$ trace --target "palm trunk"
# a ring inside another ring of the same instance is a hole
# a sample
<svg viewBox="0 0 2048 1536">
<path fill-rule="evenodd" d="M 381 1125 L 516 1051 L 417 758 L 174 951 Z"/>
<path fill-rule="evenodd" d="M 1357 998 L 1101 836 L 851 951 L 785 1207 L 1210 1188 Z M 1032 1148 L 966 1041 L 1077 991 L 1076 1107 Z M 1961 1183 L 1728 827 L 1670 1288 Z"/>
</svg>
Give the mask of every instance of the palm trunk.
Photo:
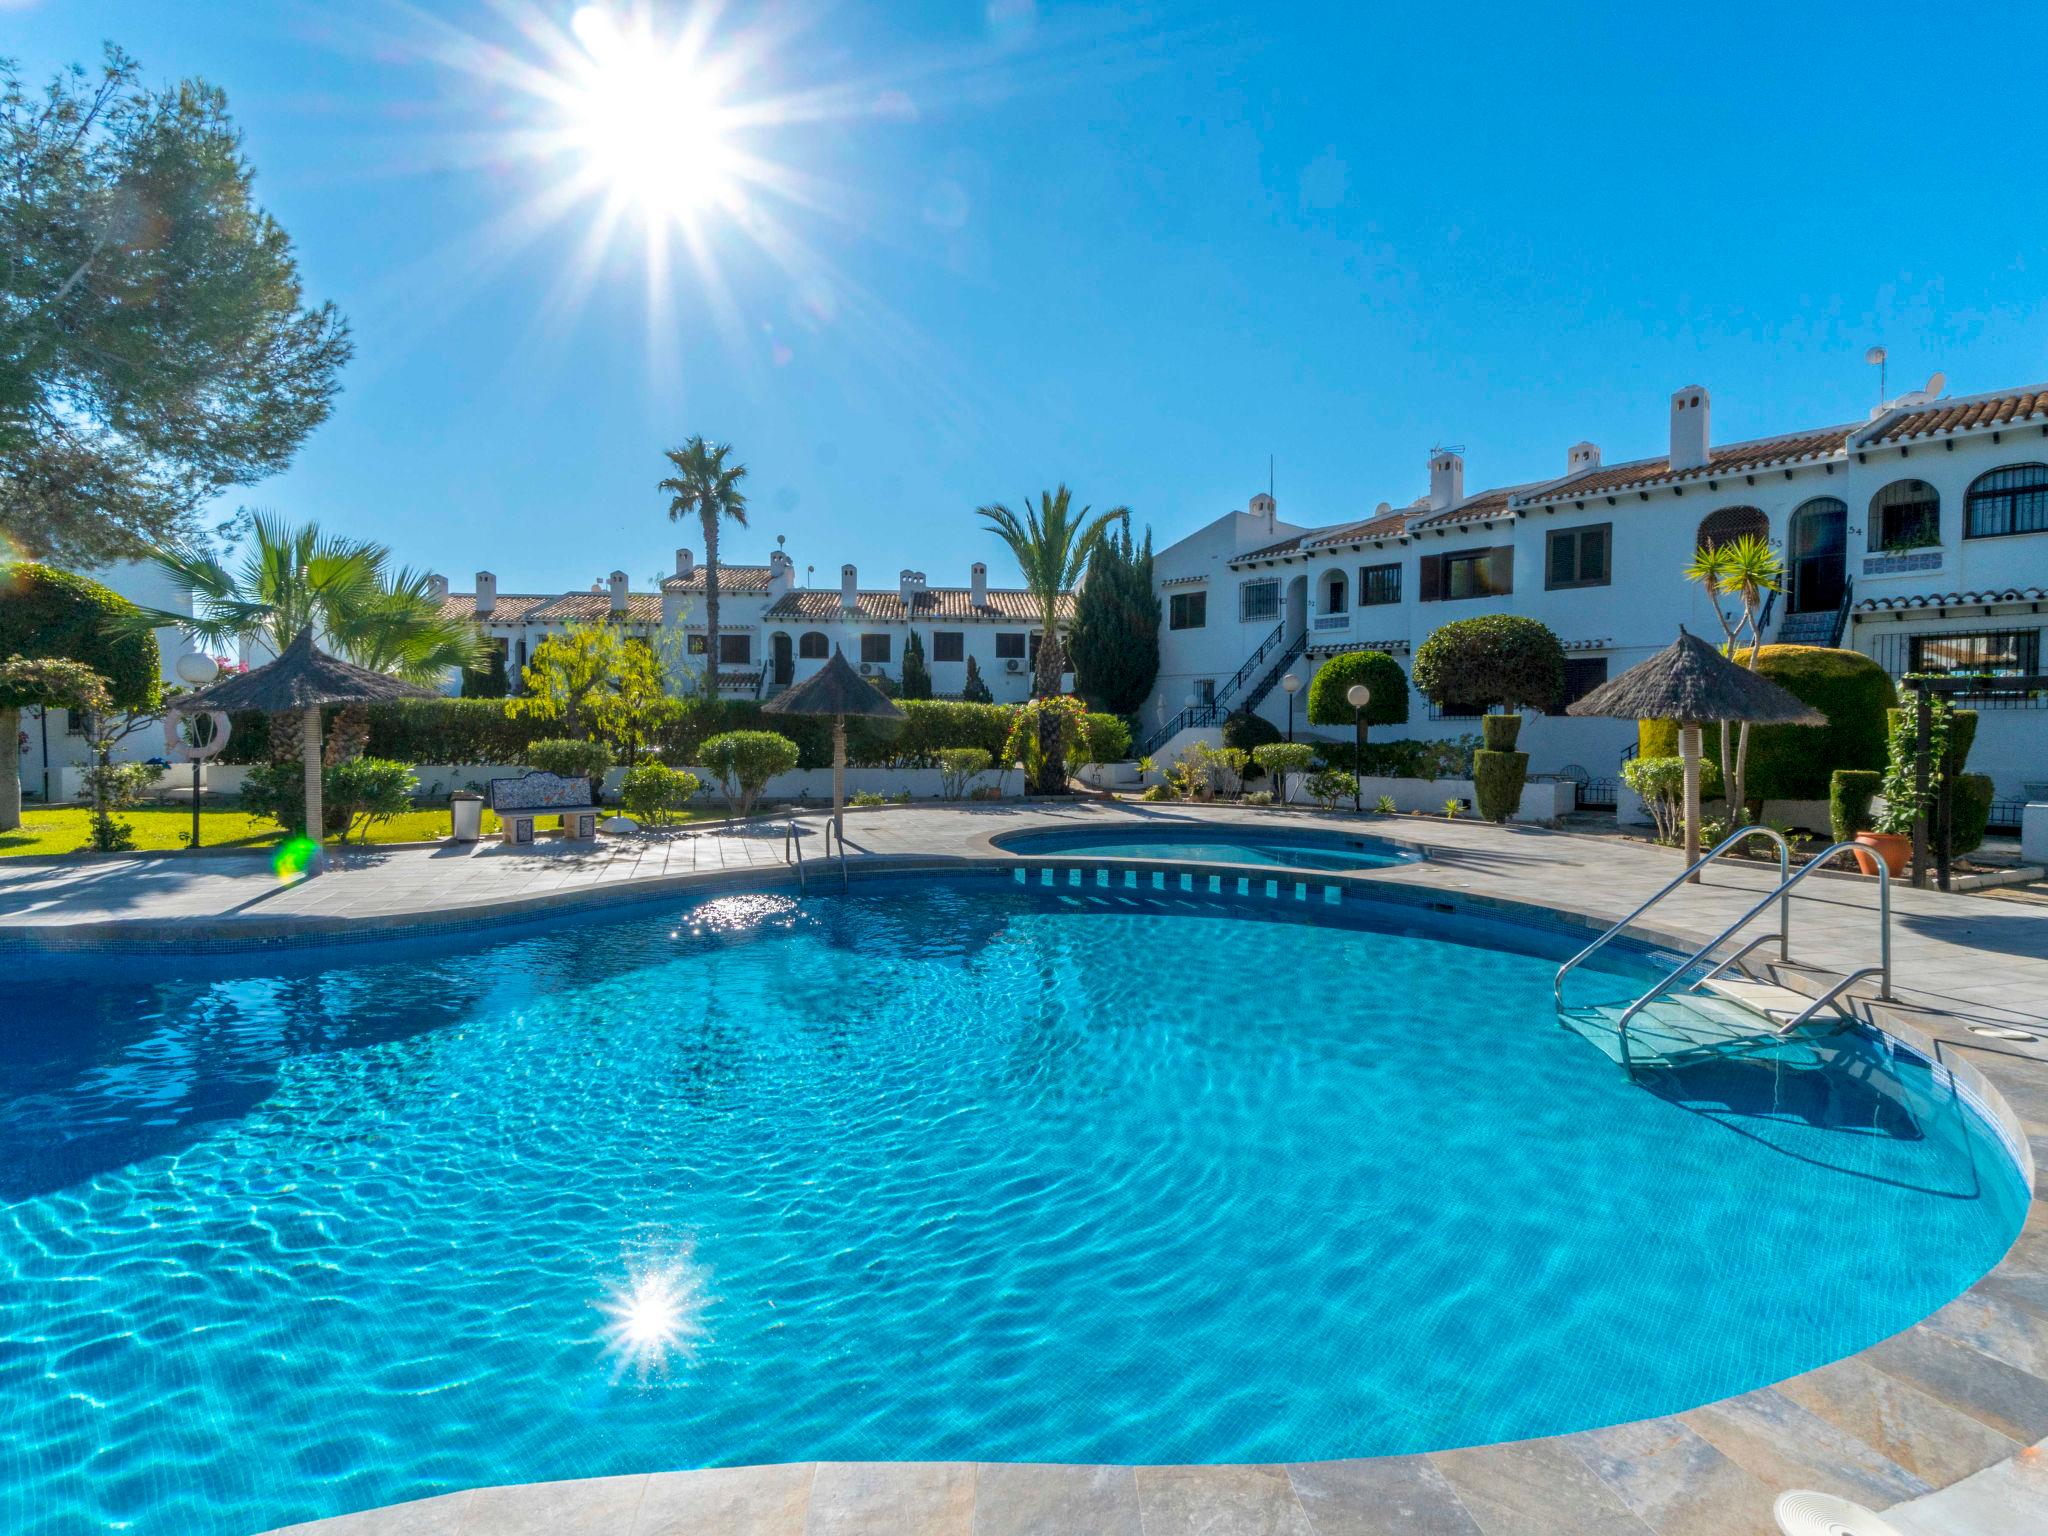
<svg viewBox="0 0 2048 1536">
<path fill-rule="evenodd" d="M 19 744 L 21 715 L 19 707 L 0 707 L 0 831 L 13 830 L 21 825 L 21 789 Z"/>
<path fill-rule="evenodd" d="M 708 510 L 703 517 L 706 551 L 705 588 L 706 616 L 706 670 L 707 696 L 715 702 L 722 697 L 719 682 L 719 575 L 717 515 Z"/>
<path fill-rule="evenodd" d="M 1681 722 L 1680 745 L 1683 767 L 1683 812 L 1684 816 L 1683 857 L 1688 868 L 1697 863 L 1700 855 L 1700 765 L 1701 747 L 1699 725 L 1691 722 Z M 1686 877 L 1692 883 L 1698 883 L 1700 877 L 1696 871 Z"/>
<path fill-rule="evenodd" d="M 1050 698 L 1059 695 L 1061 677 L 1064 667 L 1055 617 L 1055 605 L 1041 598 L 1043 631 L 1034 673 L 1034 691 L 1037 697 Z"/>
</svg>

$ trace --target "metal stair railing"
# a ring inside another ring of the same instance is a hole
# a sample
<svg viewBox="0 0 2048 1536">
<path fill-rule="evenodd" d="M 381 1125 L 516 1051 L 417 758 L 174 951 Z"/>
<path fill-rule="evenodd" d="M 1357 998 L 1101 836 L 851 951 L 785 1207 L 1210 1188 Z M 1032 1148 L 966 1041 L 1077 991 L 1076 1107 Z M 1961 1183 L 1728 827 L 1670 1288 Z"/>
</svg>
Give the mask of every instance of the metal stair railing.
<svg viewBox="0 0 2048 1536">
<path fill-rule="evenodd" d="M 1764 837 L 1776 844 L 1779 854 L 1781 883 L 1790 875 L 1790 847 L 1783 835 L 1768 827 L 1753 826 L 1739 829 L 1662 887 L 1630 914 L 1612 925 L 1559 968 L 1553 980 L 1554 1002 L 1559 1011 L 1563 1010 L 1562 988 L 1567 974 L 1587 960 L 1673 891 L 1732 848 L 1753 837 Z M 1781 959 L 1789 959 L 1789 901 L 1781 913 L 1780 935 Z"/>
<path fill-rule="evenodd" d="M 1227 717 L 1231 701 L 1253 675 L 1275 647 L 1284 643 L 1286 625 L 1282 620 L 1231 678 L 1218 689 L 1210 702 L 1189 706 L 1139 743 L 1139 756 L 1149 756 L 1182 730 L 1216 724 Z M 1255 698 L 1248 707 L 1257 707 Z"/>
<path fill-rule="evenodd" d="M 1713 939 L 1695 951 L 1627 1008 L 1616 1024 L 1625 1069 L 1628 1065 L 1628 1027 L 1634 1017 L 1715 949 L 1732 938 L 1775 900 L 1781 903 L 1781 935 L 1788 932 L 1790 891 L 1837 853 L 1856 847 L 1853 839 L 1831 844 L 1783 881 Z M 1879 998 L 1891 999 L 1891 943 L 1889 870 L 1880 859 L 1877 863 L 1879 886 L 1879 965 L 1860 969 L 1843 977 L 1793 1018 L 1776 1027 L 1776 1034 L 1783 1036 L 1802 1026 L 1856 982 L 1874 975 L 1880 978 Z M 1723 964 L 1691 984 L 1686 990 L 1693 993 L 1724 968 Z M 1790 959 L 1782 947 L 1781 958 Z M 1747 953 L 1753 944 L 1738 953 Z"/>
<path fill-rule="evenodd" d="M 792 815 L 786 822 L 785 844 L 784 855 L 786 864 L 793 862 L 798 873 L 800 898 L 808 893 L 803 850 L 795 820 Z M 792 847 L 795 857 L 791 858 Z"/>
<path fill-rule="evenodd" d="M 1282 653 L 1263 677 L 1247 694 L 1242 709 L 1254 710 L 1278 683 L 1288 667 L 1305 653 L 1310 635 L 1305 629 Z"/>
</svg>

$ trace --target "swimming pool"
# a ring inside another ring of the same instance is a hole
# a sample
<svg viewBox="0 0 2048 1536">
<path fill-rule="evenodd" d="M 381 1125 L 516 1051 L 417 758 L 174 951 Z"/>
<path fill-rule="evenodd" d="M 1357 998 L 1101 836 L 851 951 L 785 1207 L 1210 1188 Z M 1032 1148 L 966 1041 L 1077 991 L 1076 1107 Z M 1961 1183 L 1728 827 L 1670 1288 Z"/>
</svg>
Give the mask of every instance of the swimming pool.
<svg viewBox="0 0 2048 1536">
<path fill-rule="evenodd" d="M 1422 857 L 1417 850 L 1389 839 L 1304 828 L 1267 831 L 1235 824 L 1170 821 L 1136 832 L 1129 826 L 1060 828 L 1010 834 L 993 840 L 1006 851 L 1026 855 L 1085 853 L 1106 856 L 1277 866 L 1315 870 L 1356 870 L 1413 862 Z"/>
<path fill-rule="evenodd" d="M 846 896 L 724 895 L 461 945 L 191 962 L 154 977 L 119 960 L 18 984 L 0 1049 L 0 1504 L 8 1530 L 235 1533 L 474 1484 L 809 1458 L 1136 1462 L 1313 1460 L 1521 1438 L 1671 1411 L 1771 1381 L 1857 1349 L 1926 1315 L 1996 1261 L 2018 1229 L 2026 1193 L 2010 1159 L 1918 1062 L 1844 1036 L 1827 1068 L 1743 1060 L 1632 1084 L 1550 1016 L 1549 976 L 1575 936 L 1409 908 L 925 877 L 858 882 Z M 1587 995 L 1631 986 L 1626 966 L 1586 977 Z"/>
</svg>

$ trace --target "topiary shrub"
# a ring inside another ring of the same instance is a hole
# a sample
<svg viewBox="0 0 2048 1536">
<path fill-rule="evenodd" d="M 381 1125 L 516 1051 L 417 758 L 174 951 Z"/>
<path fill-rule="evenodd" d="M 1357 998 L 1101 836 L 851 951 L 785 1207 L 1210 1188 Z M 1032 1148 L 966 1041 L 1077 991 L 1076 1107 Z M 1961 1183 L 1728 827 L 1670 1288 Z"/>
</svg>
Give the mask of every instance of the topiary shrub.
<svg viewBox="0 0 2048 1536">
<path fill-rule="evenodd" d="M 1481 734 L 1485 749 L 1496 752 L 1515 752 L 1523 718 L 1518 712 L 1484 716 L 1481 720 Z"/>
<path fill-rule="evenodd" d="M 728 807 L 741 817 L 750 813 L 770 778 L 796 769 L 798 758 L 797 746 L 787 738 L 769 731 L 732 731 L 710 738 L 702 743 L 699 753 L 702 765 L 718 777 Z"/>
<path fill-rule="evenodd" d="M 1439 707 L 1500 705 L 1511 711 L 1524 705 L 1550 709 L 1564 692 L 1564 650 L 1553 631 L 1536 620 L 1514 615 L 1489 615 L 1449 622 L 1436 629 L 1416 650 L 1412 668 L 1412 684 Z"/>
<path fill-rule="evenodd" d="M 1503 824 L 1518 808 L 1527 773 L 1528 754 L 1516 751 L 1501 751 L 1482 749 L 1473 755 L 1474 800 L 1478 813 L 1484 820 Z"/>
<path fill-rule="evenodd" d="M 688 802 L 702 787 L 697 775 L 656 763 L 642 763 L 624 775 L 621 797 L 628 812 L 646 825 L 664 825 L 674 822 Z"/>
<path fill-rule="evenodd" d="M 1829 800 L 1832 841 L 1847 841 L 1858 833 L 1872 829 L 1871 802 L 1879 788 L 1883 774 L 1874 770 L 1840 769 L 1831 774 Z"/>
<path fill-rule="evenodd" d="M 1975 851 L 1983 842 L 1995 793 L 1992 777 L 1981 774 L 1962 774 L 1955 779 L 1951 803 L 1951 854 L 1959 856 Z"/>
<path fill-rule="evenodd" d="M 1874 660 L 1857 652 L 1823 647 L 1771 645 L 1760 649 L 1756 670 L 1828 716 L 1827 726 L 1752 726 L 1744 791 L 1752 804 L 1766 799 L 1818 800 L 1829 797 L 1831 774 L 1840 769 L 1881 771 L 1886 761 L 1887 712 L 1896 704 L 1896 692 L 1890 678 Z M 1674 757 L 1678 752 L 1676 722 L 1640 721 L 1638 726 L 1639 756 Z M 1719 764 L 1719 731 L 1707 725 L 1701 729 L 1703 755 Z"/>
<path fill-rule="evenodd" d="M 1372 691 L 1365 718 L 1367 726 L 1406 724 L 1409 719 L 1409 683 L 1398 662 L 1385 653 L 1367 650 L 1342 653 L 1328 658 L 1315 673 L 1308 690 L 1308 718 L 1311 724 L 1355 726 L 1357 713 L 1346 694 L 1353 685 L 1363 683 Z"/>
</svg>

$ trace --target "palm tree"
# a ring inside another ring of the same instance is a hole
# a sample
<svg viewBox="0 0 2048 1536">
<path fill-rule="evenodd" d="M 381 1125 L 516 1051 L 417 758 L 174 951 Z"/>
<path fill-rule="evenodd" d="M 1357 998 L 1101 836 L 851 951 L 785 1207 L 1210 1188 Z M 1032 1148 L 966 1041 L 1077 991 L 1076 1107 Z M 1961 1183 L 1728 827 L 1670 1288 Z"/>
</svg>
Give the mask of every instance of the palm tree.
<svg viewBox="0 0 2048 1536">
<path fill-rule="evenodd" d="M 1054 492 L 1041 492 L 1035 509 L 1027 497 L 1022 518 L 1001 503 L 980 507 L 977 512 L 1009 546 L 1041 615 L 1042 635 L 1034 674 L 1033 695 L 1041 700 L 1057 697 L 1065 668 L 1059 628 L 1059 600 L 1075 585 L 1110 528 L 1130 515 L 1123 506 L 1092 517 L 1088 507 L 1072 511 L 1070 490 L 1062 483 Z M 1039 773 L 1038 793 L 1066 793 L 1066 776 L 1060 719 L 1051 708 L 1041 708 L 1038 713 Z"/>
<path fill-rule="evenodd" d="M 739 483 L 748 475 L 745 465 L 726 462 L 732 451 L 731 444 L 708 445 L 702 435 L 694 435 L 680 448 L 665 451 L 677 474 L 659 481 L 658 489 L 670 492 L 669 518 L 677 522 L 693 512 L 700 518 L 705 544 L 706 674 L 707 696 L 715 700 L 719 696 L 719 568 L 718 543 L 721 518 L 729 518 L 742 527 L 746 526 L 746 500 Z"/>
<path fill-rule="evenodd" d="M 483 654 L 483 638 L 472 623 L 443 615 L 423 573 L 388 569 L 389 552 L 383 545 L 324 533 L 315 522 L 293 526 L 273 514 L 258 514 L 251 523 L 251 540 L 238 570 L 231 570 L 208 552 L 178 549 L 154 552 L 148 558 L 192 603 L 191 613 L 143 609 L 140 623 L 176 628 L 211 648 L 224 649 L 255 638 L 279 655 L 309 626 L 335 651 L 356 664 L 429 686 L 440 682 L 450 670 L 475 664 Z"/>
<path fill-rule="evenodd" d="M 1747 534 L 1715 544 L 1700 544 L 1684 574 L 1702 585 L 1724 633 L 1726 654 L 1754 671 L 1762 645 L 1760 618 L 1765 592 L 1780 591 L 1784 575 L 1783 559 L 1762 534 Z M 1731 759 L 1729 721 L 1720 724 L 1724 790 L 1731 827 L 1740 825 L 1746 810 L 1746 762 L 1751 724 L 1742 721 Z M 1738 605 L 1732 617 L 1722 606 L 1723 596 L 1734 596 Z M 1747 656 L 1743 655 L 1745 632 L 1747 636 Z"/>
<path fill-rule="evenodd" d="M 1077 584 L 1092 554 L 1114 524 L 1129 520 L 1129 509 L 1121 506 L 1092 517 L 1088 506 L 1072 512 L 1070 490 L 1062 483 L 1054 492 L 1041 492 L 1035 509 L 1027 497 L 1022 518 L 1001 503 L 980 507 L 977 512 L 1008 545 L 1020 568 L 1024 583 L 1040 610 L 1043 633 L 1034 674 L 1034 695 L 1045 698 L 1058 694 L 1065 666 L 1058 625 L 1059 600 Z"/>
</svg>

